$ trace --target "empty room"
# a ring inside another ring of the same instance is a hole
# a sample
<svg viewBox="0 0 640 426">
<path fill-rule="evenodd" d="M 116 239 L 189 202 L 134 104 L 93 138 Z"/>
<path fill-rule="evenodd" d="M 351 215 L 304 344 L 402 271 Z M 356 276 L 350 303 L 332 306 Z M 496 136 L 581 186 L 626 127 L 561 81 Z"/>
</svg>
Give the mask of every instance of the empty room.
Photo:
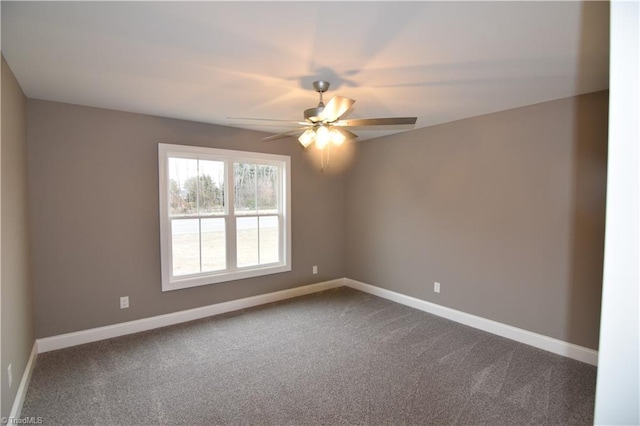
<svg viewBox="0 0 640 426">
<path fill-rule="evenodd" d="M 1 1 L 2 57 L 0 175 L 1 415 L 3 424 L 90 425 L 226 425 L 639 424 L 638 205 L 638 98 L 640 6 L 635 1 L 215 2 L 39 2 Z"/>
</svg>

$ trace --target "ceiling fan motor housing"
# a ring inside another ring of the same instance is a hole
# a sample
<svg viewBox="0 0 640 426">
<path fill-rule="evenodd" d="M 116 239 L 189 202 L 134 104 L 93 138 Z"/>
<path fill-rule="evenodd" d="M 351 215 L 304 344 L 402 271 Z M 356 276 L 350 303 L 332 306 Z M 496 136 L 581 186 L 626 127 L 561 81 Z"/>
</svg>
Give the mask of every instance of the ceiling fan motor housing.
<svg viewBox="0 0 640 426">
<path fill-rule="evenodd" d="M 324 109 L 324 105 L 323 103 L 321 107 L 320 105 L 318 106 L 319 107 L 306 109 L 304 112 L 304 118 L 305 120 L 310 122 L 315 123 L 319 120 L 321 114 Z"/>
</svg>

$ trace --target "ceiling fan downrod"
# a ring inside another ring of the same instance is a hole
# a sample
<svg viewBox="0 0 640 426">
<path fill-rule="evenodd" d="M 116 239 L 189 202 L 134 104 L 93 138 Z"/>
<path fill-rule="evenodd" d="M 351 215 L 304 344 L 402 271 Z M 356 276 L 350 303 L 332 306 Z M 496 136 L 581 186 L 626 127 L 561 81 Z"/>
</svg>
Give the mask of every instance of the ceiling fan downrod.
<svg viewBox="0 0 640 426">
<path fill-rule="evenodd" d="M 323 93 L 329 89 L 330 83 L 323 80 L 313 81 L 313 87 L 315 91 L 319 93 L 319 102 L 317 106 L 318 107 L 306 109 L 304 112 L 304 117 L 305 121 L 316 122 L 324 109 L 325 105 L 323 101 Z"/>
</svg>

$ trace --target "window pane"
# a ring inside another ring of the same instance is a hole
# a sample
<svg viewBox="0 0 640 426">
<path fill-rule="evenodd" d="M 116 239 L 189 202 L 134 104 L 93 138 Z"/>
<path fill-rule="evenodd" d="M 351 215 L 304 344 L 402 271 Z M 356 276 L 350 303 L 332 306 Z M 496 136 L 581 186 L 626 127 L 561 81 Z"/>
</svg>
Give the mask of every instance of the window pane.
<svg viewBox="0 0 640 426">
<path fill-rule="evenodd" d="M 248 163 L 234 163 L 234 185 L 235 207 L 235 212 L 256 212 L 256 165 Z"/>
<path fill-rule="evenodd" d="M 226 263 L 225 218 L 210 218 L 201 220 L 201 231 L 202 263 L 202 272 L 218 271 L 226 269 Z"/>
<path fill-rule="evenodd" d="M 199 211 L 201 214 L 214 213 L 224 213 L 224 162 L 218 161 L 199 160 L 200 181 L 199 192 Z"/>
<path fill-rule="evenodd" d="M 173 276 L 187 275 L 200 272 L 200 255 L 199 232 L 199 219 L 175 219 L 171 220 Z"/>
<path fill-rule="evenodd" d="M 290 271 L 291 218 L 290 214 L 290 157 L 286 156 L 172 144 L 158 144 L 158 161 L 160 196 L 160 242 L 162 290 L 167 291 L 276 273 Z"/>
<path fill-rule="evenodd" d="M 262 213 L 274 213 L 278 212 L 278 194 L 279 170 L 277 166 L 265 165 L 259 165 L 257 168 L 258 173 L 257 182 L 257 196 L 258 210 Z"/>
<path fill-rule="evenodd" d="M 194 159 L 173 158 L 169 158 L 169 174 L 169 212 L 170 216 L 194 214 L 197 213 L 197 174 L 198 161 Z"/>
<path fill-rule="evenodd" d="M 259 263 L 262 264 L 274 263 L 279 261 L 279 247 L 278 216 L 266 216 L 259 218 Z"/>
<path fill-rule="evenodd" d="M 244 267 L 258 265 L 259 261 L 259 255 L 258 222 L 258 217 L 241 217 L 236 218 L 237 246 L 237 267 Z"/>
</svg>

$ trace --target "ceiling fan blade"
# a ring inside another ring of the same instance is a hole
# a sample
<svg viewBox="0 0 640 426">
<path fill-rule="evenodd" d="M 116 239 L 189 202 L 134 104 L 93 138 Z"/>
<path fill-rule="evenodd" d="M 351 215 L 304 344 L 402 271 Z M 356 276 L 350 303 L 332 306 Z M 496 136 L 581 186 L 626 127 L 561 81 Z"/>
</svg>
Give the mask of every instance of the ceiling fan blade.
<svg viewBox="0 0 640 426">
<path fill-rule="evenodd" d="M 358 137 L 356 134 L 346 129 L 338 127 L 333 127 L 333 129 L 334 129 L 342 134 L 347 139 L 354 139 Z"/>
<path fill-rule="evenodd" d="M 330 123 L 337 120 L 349 110 L 355 102 L 355 100 L 339 96 L 334 96 L 326 105 L 323 110 L 320 114 L 320 121 L 325 121 Z"/>
<path fill-rule="evenodd" d="M 294 135 L 304 130 L 304 128 L 299 128 L 301 129 L 297 129 L 281 133 L 267 137 L 263 138 L 263 141 L 270 141 L 279 139 Z"/>
<path fill-rule="evenodd" d="M 292 120 L 265 119 L 259 118 L 235 117 L 227 117 L 228 120 L 239 122 L 241 121 L 245 122 L 249 122 L 258 126 L 288 126 L 307 125 L 309 123 Z"/>
<path fill-rule="evenodd" d="M 404 125 L 412 125 L 416 123 L 418 117 L 396 117 L 394 118 L 371 118 L 355 119 L 341 120 L 332 124 L 335 126 L 348 127 L 371 126 L 381 126 Z"/>
</svg>

